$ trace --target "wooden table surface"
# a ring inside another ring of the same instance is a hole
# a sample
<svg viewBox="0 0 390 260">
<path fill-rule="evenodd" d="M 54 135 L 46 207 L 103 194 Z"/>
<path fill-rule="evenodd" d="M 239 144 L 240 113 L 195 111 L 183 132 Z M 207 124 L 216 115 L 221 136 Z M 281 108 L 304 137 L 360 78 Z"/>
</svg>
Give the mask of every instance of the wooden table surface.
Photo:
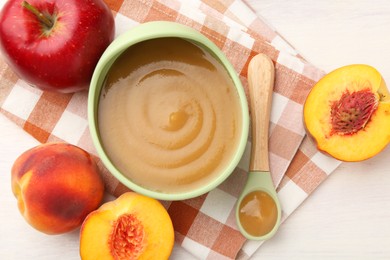
<svg viewBox="0 0 390 260">
<path fill-rule="evenodd" d="M 253 258 L 273 259 L 390 259 L 390 225 L 386 224 L 390 221 L 390 146 L 375 157 L 366 161 L 357 163 L 343 163 L 284 223 L 275 237 L 261 246 Z M 338 1 L 282 0 L 249 0 L 250 5 L 311 63 L 327 72 L 344 65 L 356 63 L 364 63 L 376 67 L 390 87 L 390 5 L 387 1 L 349 0 Z"/>
</svg>

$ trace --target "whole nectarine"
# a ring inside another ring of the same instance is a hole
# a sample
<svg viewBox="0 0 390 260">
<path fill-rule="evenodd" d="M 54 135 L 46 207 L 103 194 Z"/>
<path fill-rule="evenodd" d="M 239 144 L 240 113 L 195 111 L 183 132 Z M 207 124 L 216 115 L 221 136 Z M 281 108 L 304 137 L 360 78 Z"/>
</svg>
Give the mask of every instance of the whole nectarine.
<svg viewBox="0 0 390 260">
<path fill-rule="evenodd" d="M 80 226 L 84 219 L 88 214 L 99 206 L 103 198 L 104 190 L 104 184 L 97 167 L 96 163 L 89 153 L 76 146 L 64 143 L 49 143 L 37 146 L 21 154 L 15 161 L 11 171 L 12 190 L 18 201 L 18 206 L 21 213 L 28 223 L 39 231 L 49 234 L 58 234 L 70 231 Z"/>
</svg>

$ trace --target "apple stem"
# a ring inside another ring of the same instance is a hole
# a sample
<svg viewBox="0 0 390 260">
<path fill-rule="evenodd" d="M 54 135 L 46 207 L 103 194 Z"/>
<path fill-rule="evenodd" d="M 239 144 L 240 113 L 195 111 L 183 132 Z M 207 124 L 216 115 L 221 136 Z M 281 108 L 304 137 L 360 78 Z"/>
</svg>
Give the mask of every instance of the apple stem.
<svg viewBox="0 0 390 260">
<path fill-rule="evenodd" d="M 50 28 L 53 26 L 53 22 L 51 18 L 45 15 L 41 12 L 35 7 L 27 2 L 28 1 L 23 1 L 22 4 L 22 6 L 34 14 L 39 20 L 41 22 L 46 26 L 48 27 L 46 28 Z"/>
</svg>

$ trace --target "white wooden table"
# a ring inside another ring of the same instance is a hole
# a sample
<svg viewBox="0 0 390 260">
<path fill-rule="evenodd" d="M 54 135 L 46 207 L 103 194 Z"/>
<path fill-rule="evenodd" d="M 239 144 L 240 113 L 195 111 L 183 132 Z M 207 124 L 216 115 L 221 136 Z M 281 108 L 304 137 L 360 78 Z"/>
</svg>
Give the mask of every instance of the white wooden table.
<svg viewBox="0 0 390 260">
<path fill-rule="evenodd" d="M 344 163 L 296 210 L 282 226 L 275 237 L 261 246 L 255 254 L 253 259 L 390 259 L 390 146 L 381 153 L 372 159 L 358 163 Z M 309 61 L 328 72 L 343 65 L 354 63 L 366 63 L 378 68 L 390 87 L 390 4 L 385 0 L 337 0 L 322 1 L 300 0 L 291 1 L 285 0 L 248 0 L 251 6 L 262 16 Z M 0 259 L 79 259 L 77 232 L 59 236 L 46 236 L 29 227 L 17 210 L 16 201 L 12 194 L 10 184 L 10 169 L 15 158 L 25 150 L 38 143 L 0 114 Z M 179 248 L 175 248 L 172 259 L 191 259 L 188 255 Z"/>
<path fill-rule="evenodd" d="M 390 146 L 382 153 L 371 159 L 363 162 L 343 164 L 326 180 L 282 226 L 276 236 L 261 247 L 255 255 L 264 259 L 390 259 L 390 179 Z M 390 87 L 390 2 L 383 0 L 345 0 L 341 1 L 331 0 L 325 1 L 295 0 L 248 0 L 252 7 L 262 16 L 310 62 L 328 72 L 340 66 L 355 63 L 364 63 L 377 67 Z"/>
</svg>

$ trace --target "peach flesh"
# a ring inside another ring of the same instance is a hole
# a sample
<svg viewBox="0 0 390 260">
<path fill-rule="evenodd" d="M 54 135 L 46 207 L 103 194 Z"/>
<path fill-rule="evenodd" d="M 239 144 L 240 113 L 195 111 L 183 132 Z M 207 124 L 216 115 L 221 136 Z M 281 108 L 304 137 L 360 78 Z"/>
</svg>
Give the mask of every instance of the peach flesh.
<svg viewBox="0 0 390 260">
<path fill-rule="evenodd" d="M 316 143 L 318 150 L 335 158 L 342 161 L 354 162 L 368 159 L 374 156 L 383 150 L 390 142 L 390 94 L 385 82 L 379 72 L 374 68 L 368 65 L 360 64 L 354 64 L 339 68 L 327 74 L 315 84 L 307 97 L 304 105 L 303 114 L 305 128 L 309 137 Z"/>
<path fill-rule="evenodd" d="M 126 192 L 113 201 L 106 202 L 99 208 L 88 215 L 81 226 L 80 235 L 80 255 L 82 260 L 109 259 L 168 259 L 172 251 L 174 243 L 174 231 L 172 222 L 167 211 L 159 201 L 133 192 Z"/>
</svg>

